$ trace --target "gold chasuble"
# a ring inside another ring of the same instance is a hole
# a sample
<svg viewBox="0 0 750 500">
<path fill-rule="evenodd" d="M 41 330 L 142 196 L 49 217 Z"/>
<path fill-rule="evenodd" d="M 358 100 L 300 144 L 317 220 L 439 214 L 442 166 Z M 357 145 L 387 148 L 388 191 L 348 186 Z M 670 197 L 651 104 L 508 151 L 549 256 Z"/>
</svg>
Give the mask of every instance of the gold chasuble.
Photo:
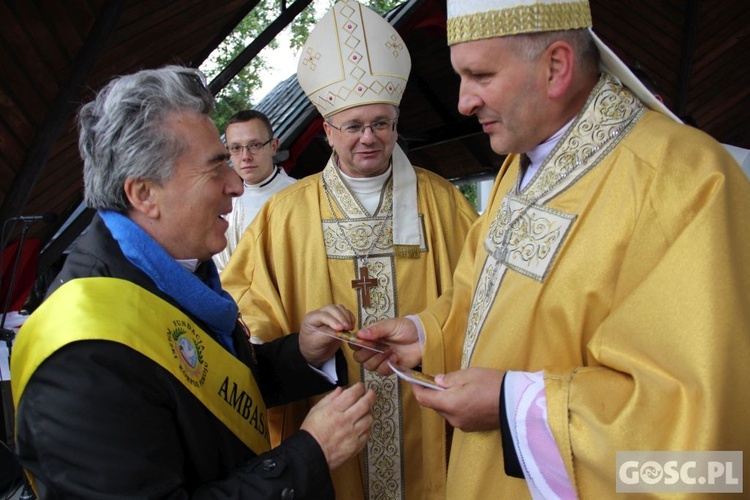
<svg viewBox="0 0 750 500">
<path fill-rule="evenodd" d="M 223 287 L 237 300 L 244 320 L 254 336 L 266 341 L 298 330 L 306 313 L 331 303 L 341 304 L 356 314 L 359 327 L 384 319 L 419 312 L 435 300 L 449 286 L 463 240 L 476 215 L 459 190 L 434 174 L 416 167 L 419 245 L 404 251 L 393 246 L 393 177 L 386 181 L 376 213 L 368 214 L 341 179 L 333 162 L 329 162 L 323 173 L 307 177 L 271 198 L 250 226 L 228 266 L 221 275 Z M 378 393 L 372 435 L 365 450 L 332 473 L 337 497 L 344 499 L 441 499 L 445 495 L 446 438 L 444 421 L 432 410 L 421 410 L 411 392 L 410 385 L 401 383 L 395 376 L 383 377 L 365 371 L 353 360 L 350 349 L 344 345 L 350 384 L 360 380 Z M 272 443 L 297 430 L 315 398 L 305 405 L 295 404 L 269 411 Z"/>
<path fill-rule="evenodd" d="M 17 409 L 25 387 L 37 367 L 56 351 L 68 344 L 82 340 L 104 340 L 124 344 L 160 365 L 177 379 L 247 446 L 257 454 L 271 450 L 265 404 L 251 370 L 195 324 L 185 313 L 146 290 L 126 280 L 103 277 L 74 279 L 64 284 L 42 303 L 38 310 L 41 314 L 32 314 L 22 327 L 13 349 L 12 384 L 14 404 Z"/>
<path fill-rule="evenodd" d="M 471 366 L 544 373 L 548 421 L 568 474 L 580 498 L 612 498 L 615 494 L 616 451 L 721 450 L 750 450 L 750 368 L 750 306 L 750 184 L 720 145 L 702 132 L 645 108 L 634 95 L 604 75 L 583 109 L 526 187 L 520 189 L 519 156 L 510 154 L 498 175 L 487 211 L 472 228 L 455 274 L 452 302 L 440 301 L 419 316 L 427 334 L 422 366 L 427 373 L 441 373 Z M 527 498 L 530 492 L 524 480 L 505 476 L 500 430 L 454 434 L 447 482 L 448 499 Z"/>
</svg>

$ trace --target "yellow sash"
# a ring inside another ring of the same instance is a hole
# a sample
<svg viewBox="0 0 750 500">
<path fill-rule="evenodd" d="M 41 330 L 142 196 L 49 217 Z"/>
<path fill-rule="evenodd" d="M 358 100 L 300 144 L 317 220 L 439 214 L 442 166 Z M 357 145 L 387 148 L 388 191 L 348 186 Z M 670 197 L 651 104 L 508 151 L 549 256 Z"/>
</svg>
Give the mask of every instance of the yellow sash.
<svg viewBox="0 0 750 500">
<path fill-rule="evenodd" d="M 127 345 L 160 365 L 176 378 L 245 444 L 257 454 L 268 451 L 270 447 L 265 404 L 251 370 L 202 330 L 183 312 L 151 293 L 128 281 L 113 278 L 97 277 L 71 280 L 56 291 L 29 317 L 18 334 L 12 353 L 11 367 L 11 382 L 14 405 L 17 410 L 24 388 L 38 366 L 48 357 L 63 346 L 79 340 L 106 340 Z"/>
</svg>

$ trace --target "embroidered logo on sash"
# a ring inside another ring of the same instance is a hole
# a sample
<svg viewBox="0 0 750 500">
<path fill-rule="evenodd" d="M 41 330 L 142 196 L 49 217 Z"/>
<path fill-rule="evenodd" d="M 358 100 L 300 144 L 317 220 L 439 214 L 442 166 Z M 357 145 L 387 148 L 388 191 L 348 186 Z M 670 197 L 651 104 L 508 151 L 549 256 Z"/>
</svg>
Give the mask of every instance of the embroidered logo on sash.
<svg viewBox="0 0 750 500">
<path fill-rule="evenodd" d="M 180 371 L 188 382 L 194 386 L 199 387 L 204 386 L 208 372 L 208 365 L 203 356 L 203 346 L 200 338 L 195 331 L 192 324 L 186 321 L 176 320 L 173 322 L 174 328 L 167 328 L 167 335 L 173 355 L 179 362 Z"/>
</svg>

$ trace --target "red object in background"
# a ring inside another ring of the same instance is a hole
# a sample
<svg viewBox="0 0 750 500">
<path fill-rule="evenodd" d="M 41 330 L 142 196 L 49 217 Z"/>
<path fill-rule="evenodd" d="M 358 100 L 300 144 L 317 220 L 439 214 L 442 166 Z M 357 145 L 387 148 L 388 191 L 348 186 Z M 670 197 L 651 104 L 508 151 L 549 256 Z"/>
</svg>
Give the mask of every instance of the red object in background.
<svg viewBox="0 0 750 500">
<path fill-rule="evenodd" d="M 18 311 L 22 308 L 28 297 L 35 282 L 40 248 L 41 248 L 41 240 L 35 238 L 25 240 L 20 259 L 12 293 L 9 311 Z M 2 275 L 2 290 L 0 290 L 0 317 L 4 310 L 17 254 L 19 241 L 15 241 L 2 251 L 2 267 L 0 271 Z"/>
</svg>

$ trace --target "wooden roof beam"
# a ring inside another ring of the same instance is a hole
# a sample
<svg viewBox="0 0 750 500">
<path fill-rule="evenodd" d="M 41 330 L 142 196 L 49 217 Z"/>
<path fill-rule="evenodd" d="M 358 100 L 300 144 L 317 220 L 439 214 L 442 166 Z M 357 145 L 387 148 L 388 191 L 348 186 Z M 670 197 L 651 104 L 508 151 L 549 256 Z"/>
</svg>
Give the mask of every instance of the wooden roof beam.
<svg viewBox="0 0 750 500">
<path fill-rule="evenodd" d="M 107 40 L 115 28 L 125 6 L 125 0 L 113 0 L 105 3 L 101 13 L 97 18 L 84 44 L 72 63 L 70 73 L 61 86 L 43 122 L 37 131 L 34 139 L 29 148 L 23 164 L 13 182 L 0 210 L 0 221 L 21 214 L 27 203 L 33 188 L 37 182 L 54 146 L 59 138 L 63 127 L 76 108 L 85 85 L 96 63 L 107 45 Z M 12 228 L 6 232 L 6 240 L 13 233 Z M 4 248 L 6 243 L 5 239 L 0 245 Z"/>
<path fill-rule="evenodd" d="M 282 3 L 282 13 L 259 35 L 232 61 L 210 82 L 209 88 L 215 96 L 265 47 L 310 4 L 313 0 L 296 0 L 292 5 L 287 7 Z"/>
<path fill-rule="evenodd" d="M 680 66 L 678 76 L 677 97 L 675 101 L 675 113 L 681 117 L 687 115 L 687 106 L 689 95 L 693 58 L 695 50 L 700 11 L 700 0 L 689 0 L 687 6 L 687 11 L 685 21 L 684 36 L 682 46 L 683 48 L 680 60 Z"/>
<path fill-rule="evenodd" d="M 199 54 L 193 59 L 192 64 L 193 68 L 199 68 L 210 55 L 231 33 L 240 23 L 258 4 L 261 0 L 251 0 L 244 5 L 232 19 L 222 30 L 217 36 L 213 38 Z"/>
</svg>

